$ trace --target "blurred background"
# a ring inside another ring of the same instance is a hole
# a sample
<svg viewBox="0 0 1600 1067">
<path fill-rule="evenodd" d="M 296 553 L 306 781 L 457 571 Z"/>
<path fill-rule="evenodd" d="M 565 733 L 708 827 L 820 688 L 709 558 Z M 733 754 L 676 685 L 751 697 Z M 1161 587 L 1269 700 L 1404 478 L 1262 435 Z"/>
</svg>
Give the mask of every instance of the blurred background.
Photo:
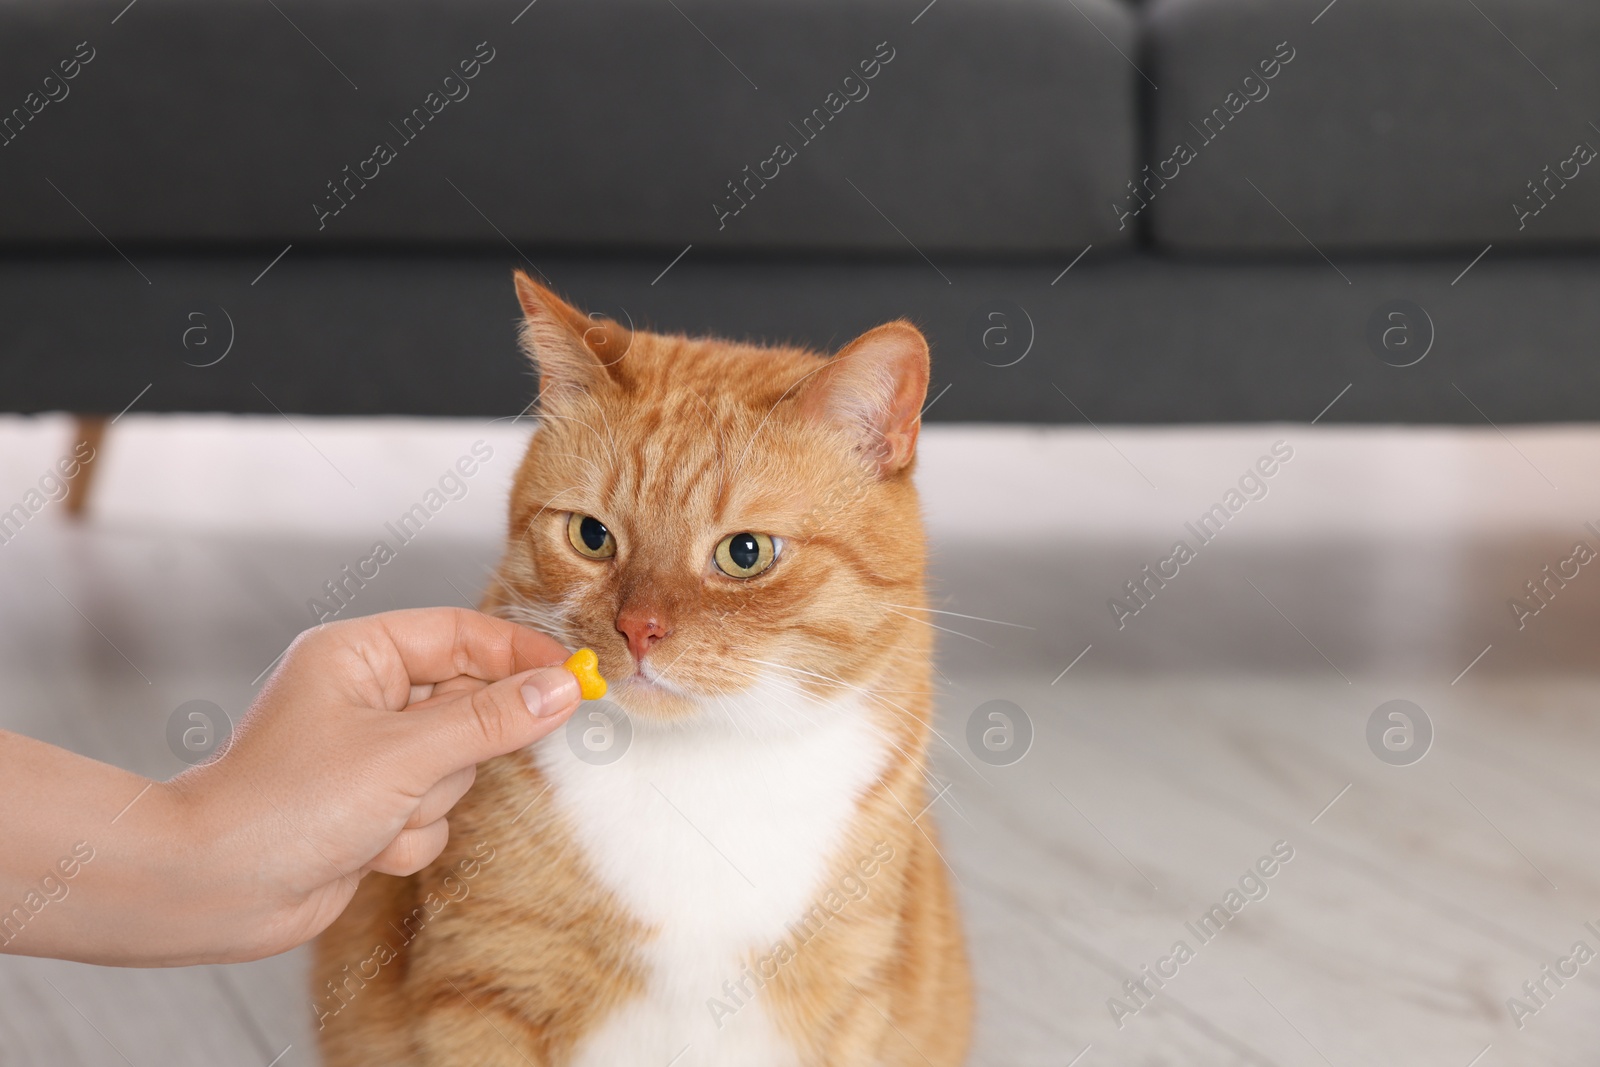
<svg viewBox="0 0 1600 1067">
<path fill-rule="evenodd" d="M 980 992 L 975 1064 L 1591 1064 L 1600 1041 L 1600 970 L 1532 986 L 1579 942 L 1599 950 L 1600 868 L 1588 829 L 1600 812 L 1594 642 L 1600 623 L 1600 436 L 1594 425 L 1600 386 L 1600 8 L 1574 0 L 470 0 L 456 3 L 280 0 L 0 0 L 0 718 L 0 725 L 160 778 L 198 757 L 168 739 L 180 708 L 235 722 L 331 581 L 480 442 L 493 458 L 339 614 L 476 601 L 499 552 L 506 490 L 529 433 L 537 381 L 516 347 L 512 268 L 532 272 L 581 307 L 640 328 L 799 342 L 827 351 L 881 321 L 908 316 L 929 334 L 934 361 L 918 475 L 934 546 L 933 604 L 941 610 L 937 818 L 963 905 Z M 0 956 L 0 1064 L 316 1064 L 304 952 L 248 965 L 139 973 Z M 1146 1005 L 1125 989 L 1281 841 L 1295 858 Z"/>
</svg>

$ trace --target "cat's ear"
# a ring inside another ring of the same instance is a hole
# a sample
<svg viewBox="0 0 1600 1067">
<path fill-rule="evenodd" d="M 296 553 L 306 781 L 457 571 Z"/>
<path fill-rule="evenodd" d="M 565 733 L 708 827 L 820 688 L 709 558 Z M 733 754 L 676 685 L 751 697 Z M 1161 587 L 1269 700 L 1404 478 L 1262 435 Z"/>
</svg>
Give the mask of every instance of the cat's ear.
<svg viewBox="0 0 1600 1067">
<path fill-rule="evenodd" d="M 521 270 L 514 271 L 514 285 L 525 317 L 520 332 L 521 346 L 539 370 L 541 397 L 591 390 L 607 379 L 608 369 L 626 354 L 631 338 L 627 330 L 611 320 L 587 315 L 532 279 Z"/>
<path fill-rule="evenodd" d="M 886 475 L 905 469 L 914 457 L 922 407 L 929 380 L 929 347 L 923 335 L 907 321 L 899 320 L 872 329 L 842 348 L 807 384 L 799 399 L 801 411 L 839 426 L 856 436 L 860 450 Z"/>
</svg>

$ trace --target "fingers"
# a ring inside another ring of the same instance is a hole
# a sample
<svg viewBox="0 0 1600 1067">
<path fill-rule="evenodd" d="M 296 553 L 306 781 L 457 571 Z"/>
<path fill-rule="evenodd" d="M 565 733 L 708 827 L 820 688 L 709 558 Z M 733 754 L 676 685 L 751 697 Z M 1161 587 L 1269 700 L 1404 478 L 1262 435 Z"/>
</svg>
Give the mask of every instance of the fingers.
<svg viewBox="0 0 1600 1067">
<path fill-rule="evenodd" d="M 436 697 L 448 697 L 453 698 L 464 692 L 468 692 L 483 688 L 489 683 L 477 678 L 462 675 L 434 685 L 432 695 Z"/>
<path fill-rule="evenodd" d="M 457 700 L 424 709 L 415 709 L 398 718 L 405 721 L 409 759 L 416 772 L 429 783 L 488 759 L 523 748 L 558 728 L 581 698 L 577 679 L 563 667 L 545 667 L 461 694 Z"/>
<path fill-rule="evenodd" d="M 475 781 L 476 767 L 472 766 L 451 773 L 437 783 L 424 794 L 416 810 L 406 824 L 406 828 L 420 828 L 443 818 L 466 793 Z"/>
<path fill-rule="evenodd" d="M 432 691 L 426 699 L 413 701 L 403 709 L 408 712 L 440 706 L 457 700 L 464 694 L 486 687 L 489 683 L 462 675 L 429 687 Z"/>
<path fill-rule="evenodd" d="M 560 644 L 543 634 L 479 612 L 453 608 L 427 608 L 384 613 L 351 623 L 367 622 L 380 628 L 398 653 L 412 684 L 436 683 L 461 674 L 493 682 L 530 668 L 559 663 L 569 654 Z"/>
<path fill-rule="evenodd" d="M 366 866 L 366 870 L 402 877 L 415 873 L 428 865 L 443 851 L 449 836 L 447 820 L 442 818 L 420 827 L 404 829 L 376 856 Z"/>
</svg>

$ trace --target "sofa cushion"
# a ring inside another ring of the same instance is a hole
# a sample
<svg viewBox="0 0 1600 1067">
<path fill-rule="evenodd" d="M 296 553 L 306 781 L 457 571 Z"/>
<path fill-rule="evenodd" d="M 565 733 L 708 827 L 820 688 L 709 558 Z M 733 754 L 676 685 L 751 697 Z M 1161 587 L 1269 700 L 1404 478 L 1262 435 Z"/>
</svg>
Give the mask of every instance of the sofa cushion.
<svg viewBox="0 0 1600 1067">
<path fill-rule="evenodd" d="M 1177 249 L 1325 250 L 1351 247 L 1401 249 L 1559 244 L 1600 240 L 1600 167 L 1588 164 L 1600 142 L 1592 104 L 1600 95 L 1600 7 L 1586 0 L 1246 0 L 1157 0 L 1146 8 L 1153 127 L 1141 180 L 1145 220 L 1158 244 Z M 1139 206 L 1125 188 L 1120 210 Z"/>
<path fill-rule="evenodd" d="M 850 0 L 752 4 L 736 0 L 546 0 L 542 3 L 278 0 L 274 3 L 136 2 L 119 13 L 101 0 L 7 0 L 0 12 L 0 154 L 0 239 L 10 242 L 129 242 L 457 243 L 604 246 L 836 247 L 901 251 L 1071 249 L 1125 238 L 1102 210 L 1135 158 L 1135 71 L 1135 14 L 1118 0 L 1007 0 L 983 5 Z"/>
</svg>

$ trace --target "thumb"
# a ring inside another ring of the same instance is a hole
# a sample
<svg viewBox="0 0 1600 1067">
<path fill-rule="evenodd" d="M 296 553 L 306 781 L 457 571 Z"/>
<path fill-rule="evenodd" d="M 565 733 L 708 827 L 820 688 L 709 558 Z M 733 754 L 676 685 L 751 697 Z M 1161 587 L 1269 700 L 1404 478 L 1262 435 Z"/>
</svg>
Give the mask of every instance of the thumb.
<svg viewBox="0 0 1600 1067">
<path fill-rule="evenodd" d="M 414 734 L 418 762 L 429 769 L 429 785 L 450 773 L 530 745 L 558 728 L 580 701 L 580 687 L 576 676 L 561 666 L 550 666 L 528 671 L 461 694 L 460 698 L 432 709 L 401 713 L 407 718 L 417 717 L 422 728 Z"/>
</svg>

